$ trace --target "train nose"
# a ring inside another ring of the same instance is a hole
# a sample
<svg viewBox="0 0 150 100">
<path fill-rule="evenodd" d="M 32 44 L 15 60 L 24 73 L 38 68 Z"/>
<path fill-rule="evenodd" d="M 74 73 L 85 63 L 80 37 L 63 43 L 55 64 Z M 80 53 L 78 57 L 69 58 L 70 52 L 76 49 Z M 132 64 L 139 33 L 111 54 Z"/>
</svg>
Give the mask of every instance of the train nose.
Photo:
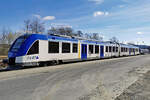
<svg viewBox="0 0 150 100">
<path fill-rule="evenodd" d="M 12 58 L 16 57 L 16 53 L 12 52 L 9 51 L 8 53 L 8 57 L 11 58 Z"/>
</svg>

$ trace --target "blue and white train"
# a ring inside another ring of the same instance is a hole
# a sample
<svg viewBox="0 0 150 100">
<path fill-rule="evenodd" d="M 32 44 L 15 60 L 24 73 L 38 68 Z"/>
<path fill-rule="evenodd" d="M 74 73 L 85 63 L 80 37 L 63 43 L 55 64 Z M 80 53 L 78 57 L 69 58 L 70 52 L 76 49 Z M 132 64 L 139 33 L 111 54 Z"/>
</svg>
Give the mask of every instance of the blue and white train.
<svg viewBox="0 0 150 100">
<path fill-rule="evenodd" d="M 68 37 L 64 37 L 52 35 L 32 34 L 25 34 L 16 39 L 12 45 L 8 53 L 9 63 L 9 65 L 17 65 L 26 66 L 37 65 L 35 66 L 41 65 L 48 64 L 52 62 L 58 62 L 60 63 L 66 61 L 78 60 L 97 59 L 115 57 L 125 56 L 138 55 L 139 53 L 139 48 L 131 45 L 128 45 L 116 43 L 106 42 L 102 42 L 91 40 L 80 39 Z"/>
</svg>

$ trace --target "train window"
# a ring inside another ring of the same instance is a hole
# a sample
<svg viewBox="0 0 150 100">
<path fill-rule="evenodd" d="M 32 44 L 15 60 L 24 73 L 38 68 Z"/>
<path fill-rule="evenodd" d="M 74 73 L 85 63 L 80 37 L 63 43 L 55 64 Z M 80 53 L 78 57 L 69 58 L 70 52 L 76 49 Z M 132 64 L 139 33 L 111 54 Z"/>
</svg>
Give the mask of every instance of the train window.
<svg viewBox="0 0 150 100">
<path fill-rule="evenodd" d="M 115 52 L 115 47 L 113 47 L 113 52 Z"/>
<path fill-rule="evenodd" d="M 70 43 L 62 43 L 62 53 L 70 53 Z"/>
<path fill-rule="evenodd" d="M 92 54 L 93 54 L 93 45 L 89 45 L 89 53 Z"/>
<path fill-rule="evenodd" d="M 123 52 L 123 47 L 121 47 L 121 52 Z"/>
<path fill-rule="evenodd" d="M 99 52 L 99 45 L 95 45 L 95 54 L 98 54 Z"/>
<path fill-rule="evenodd" d="M 109 52 L 112 52 L 112 48 L 113 47 L 109 46 Z"/>
<path fill-rule="evenodd" d="M 49 41 L 48 49 L 48 53 L 59 53 L 59 42 L 51 42 Z"/>
<path fill-rule="evenodd" d="M 27 55 L 38 54 L 39 52 L 39 41 L 36 41 L 29 50 L 27 54 Z"/>
<path fill-rule="evenodd" d="M 128 48 L 126 48 L 126 52 L 128 52 Z"/>
<path fill-rule="evenodd" d="M 116 52 L 118 52 L 118 47 L 116 47 Z"/>
<path fill-rule="evenodd" d="M 106 46 L 106 52 L 108 52 L 108 46 Z"/>
<path fill-rule="evenodd" d="M 73 43 L 73 53 L 77 53 L 78 51 L 78 45 L 75 43 Z"/>
</svg>

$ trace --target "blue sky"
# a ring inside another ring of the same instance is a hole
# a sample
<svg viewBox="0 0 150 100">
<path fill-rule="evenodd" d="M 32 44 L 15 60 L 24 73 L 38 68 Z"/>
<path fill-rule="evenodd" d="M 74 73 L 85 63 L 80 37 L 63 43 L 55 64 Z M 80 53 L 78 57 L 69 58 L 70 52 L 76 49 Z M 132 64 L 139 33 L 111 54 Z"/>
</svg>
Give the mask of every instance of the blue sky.
<svg viewBox="0 0 150 100">
<path fill-rule="evenodd" d="M 52 25 L 64 25 L 71 26 L 76 30 L 81 30 L 84 32 L 92 33 L 95 32 L 101 33 L 99 34 L 104 37 L 104 40 L 107 40 L 112 37 L 115 36 L 121 41 L 119 42 L 133 42 L 141 44 L 149 44 L 150 46 L 150 1 L 148 0 L 1 0 L 0 5 L 0 30 L 4 27 L 8 27 L 15 31 L 22 30 L 23 28 L 24 20 L 29 19 L 36 17 L 42 20 L 46 23 L 46 28 L 48 28 Z"/>
</svg>

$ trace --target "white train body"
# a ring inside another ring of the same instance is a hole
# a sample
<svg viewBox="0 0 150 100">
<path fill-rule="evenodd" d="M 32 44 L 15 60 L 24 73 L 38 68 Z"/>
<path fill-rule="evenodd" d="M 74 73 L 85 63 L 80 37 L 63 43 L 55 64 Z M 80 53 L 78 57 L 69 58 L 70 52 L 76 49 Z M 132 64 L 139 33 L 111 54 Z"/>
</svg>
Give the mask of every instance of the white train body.
<svg viewBox="0 0 150 100">
<path fill-rule="evenodd" d="M 22 65 L 24 66 L 37 65 L 50 62 L 53 61 L 67 61 L 78 60 L 97 59 L 114 57 L 125 56 L 138 55 L 139 53 L 139 48 L 134 46 L 122 44 L 112 43 L 101 42 L 95 41 L 85 40 L 81 40 L 70 38 L 55 36 L 50 36 L 52 35 L 46 36 L 48 35 L 30 34 L 32 35 L 24 35 L 20 37 L 17 39 L 16 40 L 11 47 L 8 54 L 9 60 L 9 64 L 12 65 Z M 19 46 L 16 46 L 18 42 Z"/>
</svg>

